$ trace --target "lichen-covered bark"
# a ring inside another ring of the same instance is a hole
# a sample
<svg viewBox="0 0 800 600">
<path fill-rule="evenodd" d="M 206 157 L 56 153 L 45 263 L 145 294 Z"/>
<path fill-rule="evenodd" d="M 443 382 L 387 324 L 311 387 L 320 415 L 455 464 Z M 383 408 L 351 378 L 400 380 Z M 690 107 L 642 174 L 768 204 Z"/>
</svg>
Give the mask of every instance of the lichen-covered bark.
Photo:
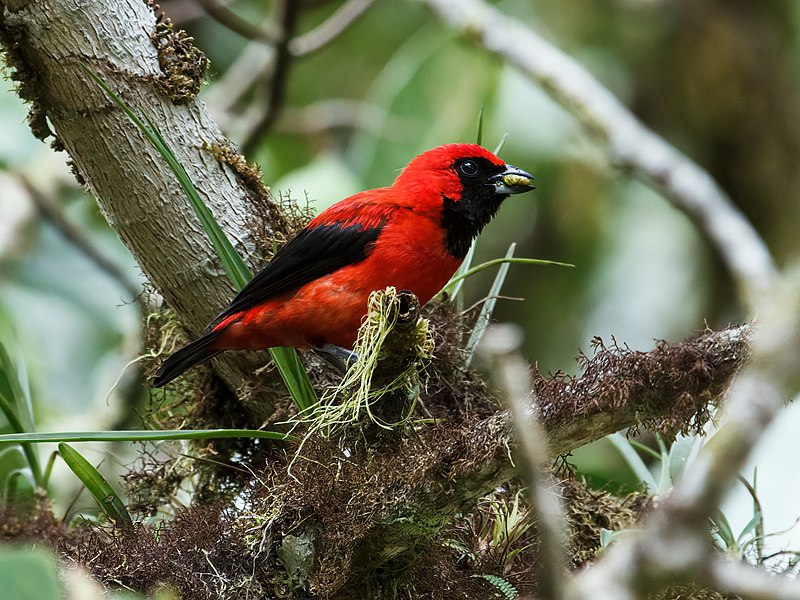
<svg viewBox="0 0 800 600">
<path fill-rule="evenodd" d="M 233 290 L 190 204 L 162 158 L 131 121 L 118 109 L 83 69 L 87 67 L 107 83 L 135 112 L 152 120 L 180 160 L 212 213 L 242 254 L 253 256 L 255 246 L 251 223 L 253 213 L 277 217 L 265 189 L 218 159 L 230 153 L 229 143 L 195 96 L 208 61 L 186 38 L 174 32 L 168 24 L 157 24 L 153 8 L 142 0 L 3 0 L 0 27 L 6 62 L 13 68 L 20 95 L 31 103 L 30 121 L 34 134 L 44 140 L 53 134 L 53 148 L 67 150 L 78 178 L 96 198 L 104 215 L 134 256 L 145 275 L 177 313 L 189 333 L 198 334 L 227 303 Z M 223 370 L 234 387 L 250 369 L 240 356 L 225 359 L 239 368 Z M 259 224 L 269 231 L 276 222 Z"/>
</svg>

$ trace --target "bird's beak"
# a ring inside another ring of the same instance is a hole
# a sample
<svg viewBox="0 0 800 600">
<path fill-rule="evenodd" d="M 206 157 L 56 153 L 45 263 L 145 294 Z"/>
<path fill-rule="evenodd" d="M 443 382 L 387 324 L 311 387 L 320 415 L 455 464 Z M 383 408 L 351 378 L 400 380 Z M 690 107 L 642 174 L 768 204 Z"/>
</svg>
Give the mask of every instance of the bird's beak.
<svg viewBox="0 0 800 600">
<path fill-rule="evenodd" d="M 527 172 L 511 165 L 505 164 L 504 171 L 490 178 L 489 182 L 495 186 L 495 192 L 498 194 L 516 194 L 526 192 L 535 188 L 532 184 L 534 177 Z"/>
</svg>

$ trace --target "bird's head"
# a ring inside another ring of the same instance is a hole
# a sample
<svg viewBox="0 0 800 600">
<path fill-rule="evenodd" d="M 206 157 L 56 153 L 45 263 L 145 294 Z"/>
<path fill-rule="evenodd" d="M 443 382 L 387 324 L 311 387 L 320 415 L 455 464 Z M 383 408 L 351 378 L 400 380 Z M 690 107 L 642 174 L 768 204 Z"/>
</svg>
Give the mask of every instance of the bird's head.
<svg viewBox="0 0 800 600">
<path fill-rule="evenodd" d="M 495 215 L 501 204 L 509 195 L 526 192 L 535 188 L 532 184 L 534 177 L 525 171 L 507 164 L 491 152 L 476 144 L 448 144 L 437 147 L 414 158 L 396 180 L 395 184 L 417 202 L 423 202 L 431 208 L 441 209 L 442 223 L 447 232 L 446 244 L 448 252 L 457 258 L 464 258 L 472 241 Z"/>
</svg>

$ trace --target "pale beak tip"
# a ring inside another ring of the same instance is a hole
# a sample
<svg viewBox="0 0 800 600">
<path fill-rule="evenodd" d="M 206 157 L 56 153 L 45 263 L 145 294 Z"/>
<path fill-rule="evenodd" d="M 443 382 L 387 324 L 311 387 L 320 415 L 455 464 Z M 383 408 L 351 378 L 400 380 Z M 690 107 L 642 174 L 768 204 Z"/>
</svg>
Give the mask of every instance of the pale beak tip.
<svg viewBox="0 0 800 600">
<path fill-rule="evenodd" d="M 529 173 L 511 165 L 505 165 L 505 170 L 501 173 L 493 177 L 495 188 L 497 194 L 517 194 L 526 192 L 535 189 L 533 185 L 534 176 Z"/>
</svg>

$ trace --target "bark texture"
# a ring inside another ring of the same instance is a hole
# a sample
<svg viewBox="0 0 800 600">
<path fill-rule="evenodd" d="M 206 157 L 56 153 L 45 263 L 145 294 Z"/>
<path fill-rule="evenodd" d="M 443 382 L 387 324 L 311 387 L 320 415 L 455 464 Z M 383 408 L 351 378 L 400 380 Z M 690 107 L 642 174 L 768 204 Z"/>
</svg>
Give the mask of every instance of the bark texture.
<svg viewBox="0 0 800 600">
<path fill-rule="evenodd" d="M 209 241 L 183 191 L 157 150 L 84 71 L 87 67 L 108 84 L 136 113 L 152 120 L 180 160 L 212 213 L 243 256 L 254 256 L 256 235 L 272 234 L 281 228 L 281 216 L 253 171 L 248 169 L 196 97 L 208 62 L 191 44 L 191 40 L 174 31 L 168 22 L 158 22 L 152 7 L 142 0 L 3 0 L 0 26 L 7 63 L 13 68 L 21 96 L 31 103 L 29 119 L 34 134 L 43 141 L 53 135 L 52 147 L 68 151 L 76 176 L 96 198 L 104 215 L 134 256 L 147 278 L 175 311 L 190 334 L 199 334 L 227 303 L 233 291 Z M 223 376 L 234 388 L 253 368 L 247 357 L 225 357 L 228 368 L 222 370 Z M 260 413 L 269 414 L 269 406 L 260 406 Z M 254 221 L 262 231 L 255 232 Z"/>
</svg>

